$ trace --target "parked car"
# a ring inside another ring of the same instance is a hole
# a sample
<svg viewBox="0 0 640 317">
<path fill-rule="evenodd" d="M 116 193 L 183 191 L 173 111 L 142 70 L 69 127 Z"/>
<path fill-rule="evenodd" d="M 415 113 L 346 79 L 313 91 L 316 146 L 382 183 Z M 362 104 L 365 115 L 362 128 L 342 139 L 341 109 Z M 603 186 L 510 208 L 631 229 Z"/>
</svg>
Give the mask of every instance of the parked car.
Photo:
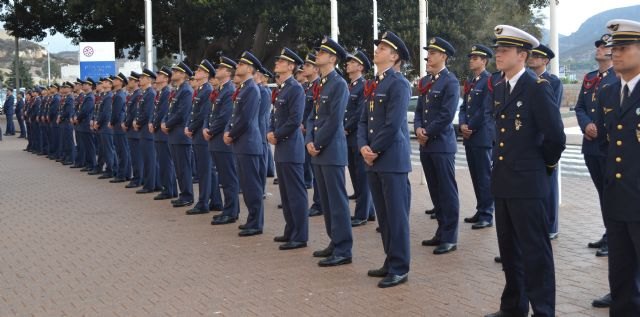
<svg viewBox="0 0 640 317">
<path fill-rule="evenodd" d="M 415 138 L 414 123 L 415 113 L 416 107 L 417 109 L 418 96 L 412 96 L 409 102 L 407 116 L 408 127 L 409 133 L 411 138 Z M 461 138 L 461 133 L 459 129 L 459 118 L 458 120 L 460 108 L 462 104 L 462 98 L 459 98 L 459 100 L 453 120 L 453 125 L 457 136 Z"/>
</svg>

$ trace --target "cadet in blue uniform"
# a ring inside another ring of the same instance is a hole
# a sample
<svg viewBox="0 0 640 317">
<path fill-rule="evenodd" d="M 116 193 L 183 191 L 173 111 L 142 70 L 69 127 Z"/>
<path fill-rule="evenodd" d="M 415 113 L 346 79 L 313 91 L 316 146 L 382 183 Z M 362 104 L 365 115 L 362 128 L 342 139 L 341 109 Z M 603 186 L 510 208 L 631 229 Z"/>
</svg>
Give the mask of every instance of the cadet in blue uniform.
<svg viewBox="0 0 640 317">
<path fill-rule="evenodd" d="M 305 139 L 306 148 L 312 159 L 312 164 L 323 211 L 325 222 L 326 232 L 331 240 L 329 246 L 323 250 L 314 252 L 314 256 L 326 258 L 318 262 L 318 266 L 334 266 L 352 263 L 352 253 L 353 239 L 351 230 L 350 213 L 345 185 L 345 167 L 347 163 L 347 152 L 346 137 L 344 133 L 344 115 L 348 98 L 348 88 L 345 80 L 338 75 L 335 68 L 339 61 L 346 59 L 347 53 L 341 45 L 326 36 L 317 50 L 316 63 L 322 75 L 314 102 L 314 106 L 307 120 L 307 131 Z"/>
<path fill-rule="evenodd" d="M 560 108 L 562 100 L 563 88 L 561 81 L 556 75 L 550 74 L 546 69 L 546 65 L 556 56 L 551 49 L 541 44 L 536 48 L 533 49 L 530 57 L 527 62 L 528 65 L 539 77 L 549 81 L 553 89 L 557 107 Z M 552 175 L 551 185 L 548 197 L 546 201 L 548 215 L 549 217 L 549 233 L 552 240 L 557 238 L 558 234 L 558 220 L 559 198 L 559 188 L 558 171 L 556 168 Z"/>
<path fill-rule="evenodd" d="M 530 302 L 535 316 L 555 316 L 555 279 L 553 257 L 548 231 L 548 219 L 544 204 L 548 191 L 550 177 L 565 147 L 565 137 L 563 125 L 552 87 L 547 80 L 538 78 L 532 71 L 524 67 L 531 50 L 539 45 L 539 41 L 526 32 L 508 25 L 499 25 L 495 27 L 496 65 L 505 75 L 504 80 L 495 85 L 491 97 L 495 109 L 496 131 L 496 145 L 493 149 L 492 192 L 495 198 L 495 217 L 499 247 L 506 283 L 501 299 L 500 311 L 486 316 L 527 316 Z"/>
<path fill-rule="evenodd" d="M 267 86 L 269 78 L 273 78 L 273 74 L 270 71 L 263 67 L 254 74 L 254 79 L 260 91 L 261 99 L 259 115 L 259 125 L 263 143 L 264 155 L 261 167 L 260 177 L 262 177 L 263 187 L 263 196 L 266 197 L 266 184 L 267 172 L 268 154 L 270 149 L 266 138 L 267 130 L 270 118 L 271 106 L 271 91 Z"/>
<path fill-rule="evenodd" d="M 6 97 L 3 107 L 6 117 L 6 123 L 5 136 L 11 135 L 15 135 L 15 130 L 13 118 L 15 110 L 14 103 L 15 105 L 15 99 L 13 95 L 13 88 L 9 87 L 7 90 Z"/>
<path fill-rule="evenodd" d="M 617 19 L 608 22 L 607 27 L 612 33 L 611 41 L 606 45 L 611 48 L 614 72 L 621 77 L 610 85 L 603 86 L 597 101 L 603 112 L 605 130 L 609 141 L 605 167 L 603 193 L 603 210 L 606 224 L 608 244 L 609 280 L 611 296 L 610 316 L 640 316 L 640 187 L 637 182 L 640 174 L 640 87 L 640 22 Z"/>
<path fill-rule="evenodd" d="M 103 94 L 98 117 L 95 124 L 100 139 L 101 153 L 104 163 L 106 167 L 103 174 L 97 178 L 102 179 L 108 179 L 113 178 L 116 164 L 116 156 L 113 138 L 113 129 L 110 125 L 112 114 L 113 99 L 112 88 L 112 78 L 106 77 L 102 84 Z"/>
<path fill-rule="evenodd" d="M 281 54 L 277 57 L 274 70 L 281 82 L 278 87 L 274 102 L 273 114 L 269 126 L 267 137 L 270 143 L 275 146 L 275 156 L 276 172 L 280 178 L 279 188 L 285 222 L 284 235 L 275 237 L 274 241 L 284 243 L 278 247 L 281 251 L 306 247 L 308 239 L 308 212 L 307 208 L 308 200 L 307 192 L 304 181 L 304 170 L 305 154 L 303 134 L 300 128 L 303 118 L 305 103 L 305 96 L 304 89 L 293 77 L 293 72 L 304 62 L 295 52 L 287 48 L 283 48 Z"/>
<path fill-rule="evenodd" d="M 410 84 L 402 74 L 395 70 L 401 68 L 403 63 L 410 60 L 409 52 L 402 39 L 389 31 L 382 34 L 379 40 L 373 41 L 377 46 L 374 55 L 374 64 L 379 68 L 374 81 L 368 86 L 366 93 L 368 101 L 360 119 L 358 130 L 358 146 L 367 166 L 367 177 L 377 216 L 384 250 L 386 257 L 381 268 L 367 271 L 369 276 L 383 278 L 377 285 L 382 288 L 395 286 L 407 281 L 410 263 L 409 216 L 411 193 L 408 174 L 411 170 L 409 135 L 407 124 L 407 111 L 411 93 Z"/>
<path fill-rule="evenodd" d="M 82 82 L 82 88 L 84 95 L 82 99 L 82 103 L 76 115 L 77 125 L 77 132 L 81 139 L 85 162 L 84 168 L 79 171 L 91 171 L 97 168 L 95 143 L 93 142 L 91 133 L 90 122 L 95 106 L 95 97 L 93 90 L 96 86 L 96 82 L 90 77 Z"/>
<path fill-rule="evenodd" d="M 162 191 L 154 197 L 154 200 L 161 200 L 175 198 L 178 196 L 177 191 L 175 168 L 171 156 L 168 141 L 168 135 L 161 131 L 161 126 L 162 120 L 166 117 L 171 100 L 174 96 L 169 83 L 172 76 L 172 70 L 164 65 L 157 73 L 155 84 L 156 94 L 155 105 L 152 122 L 149 122 L 148 127 L 149 131 L 154 134 L 154 142 L 158 165 L 158 181 L 162 188 Z"/>
<path fill-rule="evenodd" d="M 60 103 L 59 86 L 58 84 L 52 84 L 49 88 L 50 95 L 51 97 L 48 112 L 46 115 L 46 120 L 49 130 L 49 146 L 47 158 L 52 159 L 58 159 L 60 129 L 56 121 L 59 111 Z"/>
<path fill-rule="evenodd" d="M 459 207 L 458 189 L 455 177 L 455 154 L 457 150 L 456 134 L 452 122 L 457 108 L 459 97 L 459 83 L 455 75 L 446 68 L 446 61 L 456 53 L 452 45 L 442 38 L 436 37 L 430 40 L 428 46 L 423 49 L 428 50 L 427 69 L 430 75 L 422 79 L 420 85 L 420 95 L 415 112 L 414 126 L 416 135 L 420 144 L 420 156 L 422 165 L 438 222 L 438 228 L 433 238 L 422 242 L 423 246 L 438 246 L 434 249 L 433 254 L 443 254 L 456 250 L 457 246 Z"/>
<path fill-rule="evenodd" d="M 141 75 L 136 72 L 132 71 L 129 76 L 127 89 L 129 93 L 126 102 L 126 115 L 123 128 L 127 133 L 127 140 L 129 147 L 129 155 L 132 173 L 132 177 L 130 176 L 130 181 L 124 188 L 136 188 L 141 186 L 143 181 L 143 163 L 139 144 L 140 142 L 140 132 L 134 129 L 133 124 L 137 111 L 137 107 L 139 100 L 142 96 L 141 90 L 139 88 L 139 80 Z"/>
<path fill-rule="evenodd" d="M 199 197 L 195 206 L 185 213 L 189 215 L 208 213 L 210 206 L 210 200 L 213 200 L 216 204 L 220 205 L 221 197 L 211 197 L 211 193 L 220 195 L 220 190 L 212 191 L 212 186 L 218 186 L 217 176 L 212 173 L 212 163 L 211 156 L 208 149 L 208 143 L 202 134 L 202 130 L 211 110 L 211 104 L 210 95 L 213 89 L 210 83 L 208 82 L 209 78 L 215 76 L 215 69 L 211 63 L 205 59 L 198 65 L 194 76 L 197 86 L 196 94 L 193 101 L 193 106 L 189 123 L 185 128 L 184 132 L 186 136 L 192 139 L 194 156 L 195 154 L 196 169 L 199 181 Z M 213 174 L 216 179 L 211 179 Z"/>
<path fill-rule="evenodd" d="M 235 91 L 235 86 L 231 80 L 231 78 L 237 65 L 235 61 L 225 56 L 220 56 L 215 75 L 218 82 L 218 87 L 212 93 L 210 97 L 212 100 L 212 109 L 203 129 L 203 135 L 209 142 L 209 150 L 218 172 L 219 182 L 222 188 L 224 199 L 223 209 L 221 214 L 213 217 L 211 225 L 222 225 L 236 222 L 239 214 L 239 184 L 234 154 L 232 153 L 231 146 L 224 143 L 223 139 L 224 131 L 230 120 L 233 112 L 233 102 L 232 97 Z"/>
<path fill-rule="evenodd" d="M 26 130 L 24 114 L 25 106 L 25 101 L 24 99 L 25 93 L 20 91 L 17 94 L 17 101 L 15 107 L 15 112 L 18 122 L 20 130 L 20 134 L 17 138 L 26 138 Z"/>
<path fill-rule="evenodd" d="M 37 117 L 37 123 L 38 121 L 40 135 L 39 136 L 40 141 L 40 145 L 39 152 L 36 154 L 39 156 L 47 155 L 49 150 L 49 127 L 46 119 L 48 116 L 49 107 L 50 99 L 49 94 L 48 87 L 43 87 L 40 93 L 41 99 L 41 103 Z"/>
<path fill-rule="evenodd" d="M 307 126 L 307 120 L 314 106 L 315 100 L 319 86 L 319 69 L 316 64 L 316 56 L 313 54 L 308 54 L 305 59 L 301 74 L 308 80 L 303 86 L 305 90 L 305 106 L 303 115 L 302 128 L 303 133 L 306 137 L 308 131 Z M 304 178 L 306 188 L 309 189 L 313 188 L 312 204 L 308 212 L 310 217 L 322 215 L 322 209 L 313 170 L 311 163 L 311 157 L 305 148 Z"/>
<path fill-rule="evenodd" d="M 244 51 L 239 60 L 235 71 L 236 82 L 239 86 L 232 98 L 234 105 L 234 110 L 223 136 L 224 143 L 231 146 L 233 152 L 236 156 L 240 186 L 245 204 L 248 210 L 247 222 L 243 224 L 239 236 L 249 236 L 262 234 L 264 221 L 263 188 L 260 176 L 260 163 L 264 154 L 260 131 L 258 125 L 260 105 L 260 92 L 252 77 L 256 70 L 262 67 L 261 62 L 250 52 Z"/>
<path fill-rule="evenodd" d="M 183 207 L 193 204 L 194 195 L 193 194 L 192 172 L 191 157 L 192 153 L 191 144 L 191 139 L 184 134 L 185 127 L 188 123 L 189 117 L 191 112 L 193 91 L 187 80 L 193 75 L 193 71 L 183 62 L 172 67 L 173 73 L 171 79 L 174 85 L 178 89 L 173 99 L 171 100 L 166 118 L 161 125 L 161 130 L 169 136 L 168 140 L 172 156 L 176 171 L 176 175 L 180 192 L 177 199 L 171 201 L 174 207 Z"/>
<path fill-rule="evenodd" d="M 612 67 L 611 54 L 611 48 L 605 46 L 606 42 L 610 39 L 610 34 L 604 34 L 599 40 L 595 41 L 595 59 L 599 66 L 598 69 L 588 73 L 584 76 L 582 85 L 575 108 L 576 117 L 584 137 L 582 141 L 582 150 L 587 168 L 598 193 L 600 203 L 602 203 L 602 192 L 606 153 L 608 143 L 603 122 L 601 119 L 602 110 L 599 106 L 597 100 L 598 94 L 603 86 L 610 85 L 617 80 Z M 591 248 L 597 248 L 596 256 L 608 256 L 607 234 L 605 233 L 599 241 L 594 242 L 587 244 Z"/>
<path fill-rule="evenodd" d="M 72 120 L 74 127 L 74 134 L 76 142 L 76 157 L 74 163 L 70 168 L 84 168 L 87 160 L 85 155 L 84 144 L 82 137 L 82 132 L 80 132 L 81 129 L 77 117 L 79 113 L 84 100 L 84 93 L 82 87 L 84 82 L 80 79 L 78 77 L 74 83 L 74 110 Z"/>
<path fill-rule="evenodd" d="M 73 129 L 72 120 L 74 112 L 74 99 L 72 94 L 73 84 L 69 82 L 65 82 L 62 86 L 62 93 L 63 97 L 62 106 L 62 110 L 59 115 L 58 120 L 60 127 L 61 136 L 62 160 L 62 165 L 72 165 L 75 160 L 75 144 L 73 136 Z"/>
<path fill-rule="evenodd" d="M 367 103 L 367 100 L 364 92 L 367 82 L 362 75 L 368 72 L 371 67 L 371 63 L 367 55 L 362 51 L 358 50 L 354 54 L 347 55 L 346 70 L 350 80 L 349 89 L 350 94 L 344 117 L 344 129 L 347 141 L 348 153 L 349 172 L 354 191 L 353 195 L 356 200 L 354 215 L 351 220 L 352 227 L 360 226 L 375 220 L 375 213 L 366 175 L 365 163 L 359 150 L 357 142 L 357 137 L 358 123 Z"/>
<path fill-rule="evenodd" d="M 463 220 L 468 223 L 473 223 L 472 229 L 479 229 L 493 226 L 493 199 L 490 186 L 491 164 L 491 153 L 494 137 L 494 123 L 492 119 L 493 108 L 488 99 L 489 90 L 488 85 L 490 73 L 486 71 L 486 67 L 493 55 L 492 50 L 485 46 L 478 44 L 471 47 L 471 51 L 468 55 L 469 61 L 469 67 L 472 74 L 465 84 L 463 101 L 458 116 L 460 129 L 462 133 L 466 156 L 477 202 L 475 215 Z"/>
<path fill-rule="evenodd" d="M 113 98 L 111 118 L 109 123 L 113 130 L 113 141 L 117 159 L 115 163 L 114 179 L 110 180 L 110 183 L 120 183 L 124 182 L 131 177 L 131 167 L 129 153 L 129 144 L 128 146 L 126 131 L 123 126 L 126 115 L 126 105 L 127 95 L 124 87 L 129 84 L 127 78 L 124 74 L 120 73 L 112 78 L 113 90 Z"/>
<path fill-rule="evenodd" d="M 39 93 L 37 91 L 40 87 L 35 87 L 31 92 L 31 99 L 29 108 L 26 113 L 26 117 L 29 121 L 29 130 L 28 134 L 29 140 L 28 148 L 31 153 L 36 153 L 36 149 L 38 148 L 38 136 L 39 134 L 36 119 L 36 114 L 38 110 L 36 110 L 39 106 L 40 102 L 40 98 L 38 96 Z"/>
<path fill-rule="evenodd" d="M 156 77 L 155 73 L 148 69 L 144 69 L 140 75 L 139 84 L 141 91 L 141 96 L 137 104 L 133 126 L 134 130 L 139 133 L 139 150 L 141 155 L 143 170 L 143 188 L 136 191 L 137 194 L 145 194 L 160 190 L 160 184 L 156 177 L 157 171 L 157 164 L 153 133 L 148 128 L 148 124 L 152 122 L 155 103 L 156 93 L 152 86 L 152 84 Z"/>
</svg>

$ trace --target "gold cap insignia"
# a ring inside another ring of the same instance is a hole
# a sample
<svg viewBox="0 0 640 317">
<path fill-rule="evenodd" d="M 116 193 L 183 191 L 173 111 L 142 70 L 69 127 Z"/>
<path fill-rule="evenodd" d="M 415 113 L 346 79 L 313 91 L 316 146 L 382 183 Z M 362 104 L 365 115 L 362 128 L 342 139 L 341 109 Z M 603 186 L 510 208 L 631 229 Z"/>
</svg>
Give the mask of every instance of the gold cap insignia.
<svg viewBox="0 0 640 317">
<path fill-rule="evenodd" d="M 387 32 L 385 32 L 382 34 L 382 38 L 386 38 L 387 36 Z"/>
<path fill-rule="evenodd" d="M 434 38 L 432 38 L 429 43 L 432 44 L 436 43 L 436 39 Z"/>
<path fill-rule="evenodd" d="M 473 48 L 470 48 L 474 51 L 478 49 L 477 48 L 474 44 L 474 46 L 471 47 Z"/>
<path fill-rule="evenodd" d="M 608 28 L 612 30 L 613 31 L 617 31 L 619 27 L 619 24 L 613 24 L 608 27 Z"/>
<path fill-rule="evenodd" d="M 328 40 L 327 37 L 324 37 L 322 41 L 323 45 L 325 42 L 326 44 Z"/>
<path fill-rule="evenodd" d="M 503 32 L 503 28 L 501 27 L 496 27 L 494 30 L 497 35 L 498 33 L 498 35 L 502 33 Z"/>
</svg>

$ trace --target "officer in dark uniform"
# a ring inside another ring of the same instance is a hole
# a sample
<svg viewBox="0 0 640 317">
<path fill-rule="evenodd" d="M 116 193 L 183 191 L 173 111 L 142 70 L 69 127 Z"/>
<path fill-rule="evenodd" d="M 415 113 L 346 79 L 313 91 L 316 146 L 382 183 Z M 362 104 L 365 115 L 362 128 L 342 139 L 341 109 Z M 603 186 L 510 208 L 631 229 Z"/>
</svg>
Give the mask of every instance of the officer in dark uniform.
<svg viewBox="0 0 640 317">
<path fill-rule="evenodd" d="M 433 238 L 422 242 L 426 246 L 438 246 L 434 249 L 433 254 L 443 254 L 456 250 L 458 230 L 459 202 L 457 184 L 455 180 L 455 154 L 457 150 L 456 134 L 452 122 L 457 108 L 459 97 L 459 83 L 455 75 L 446 68 L 446 61 L 456 53 L 452 45 L 442 38 L 436 37 L 430 40 L 428 46 L 423 49 L 428 50 L 427 69 L 430 75 L 423 78 L 420 83 L 420 95 L 415 112 L 414 126 L 416 135 L 420 144 L 420 153 L 421 161 L 438 222 L 438 228 Z"/>
<path fill-rule="evenodd" d="M 92 139 L 90 124 L 91 117 L 95 107 L 95 96 L 92 90 L 96 88 L 96 83 L 92 78 L 88 77 L 86 80 L 82 81 L 82 88 L 84 95 L 82 99 L 82 103 L 76 115 L 77 125 L 77 132 L 80 136 L 85 160 L 85 167 L 79 170 L 85 172 L 91 171 L 97 168 L 95 144 Z"/>
<path fill-rule="evenodd" d="M 267 86 L 269 79 L 274 77 L 270 71 L 263 67 L 254 74 L 254 80 L 260 90 L 261 98 L 259 117 L 259 125 L 263 143 L 264 155 L 261 167 L 260 177 L 262 177 L 264 197 L 266 197 L 266 184 L 267 172 L 268 154 L 270 150 L 266 137 L 268 125 L 269 124 L 271 108 L 271 91 Z"/>
<path fill-rule="evenodd" d="M 239 214 L 239 183 L 234 154 L 232 152 L 231 146 L 224 143 L 223 139 L 224 131 L 230 120 L 233 112 L 233 102 L 232 98 L 235 91 L 235 85 L 231 80 L 237 65 L 235 61 L 225 56 L 220 56 L 215 75 L 218 82 L 218 87 L 211 93 L 212 107 L 209 117 L 206 122 L 203 131 L 203 135 L 209 142 L 209 150 L 218 172 L 219 182 L 222 188 L 224 199 L 223 209 L 221 214 L 213 217 L 211 225 L 222 225 L 236 222 Z"/>
<path fill-rule="evenodd" d="M 13 94 L 13 88 L 9 87 L 7 90 L 6 97 L 3 107 L 6 117 L 6 123 L 5 136 L 11 135 L 15 135 L 15 130 L 14 125 L 13 118 L 16 108 L 14 107 L 15 101 Z"/>
<path fill-rule="evenodd" d="M 37 121 L 39 126 L 40 136 L 40 146 L 39 151 L 36 155 L 41 156 L 47 155 L 50 147 L 49 140 L 49 126 L 46 119 L 48 116 L 49 107 L 50 99 L 49 94 L 48 87 L 43 87 L 40 93 L 41 98 L 42 102 L 37 115 Z"/>
<path fill-rule="evenodd" d="M 307 192 L 304 181 L 304 169 L 305 155 L 303 134 L 300 128 L 303 118 L 305 103 L 305 97 L 304 88 L 293 77 L 293 72 L 305 62 L 293 51 L 288 48 L 283 48 L 276 61 L 274 70 L 281 82 L 275 94 L 273 113 L 269 126 L 267 137 L 270 143 L 275 146 L 275 154 L 276 172 L 280 178 L 279 187 L 285 222 L 284 235 L 275 237 L 274 241 L 284 243 L 278 247 L 281 251 L 306 247 L 308 239 L 308 212 L 307 208 L 308 200 Z"/>
<path fill-rule="evenodd" d="M 546 66 L 555 56 L 554 52 L 546 46 L 541 44 L 536 48 L 532 50 L 532 54 L 527 63 L 530 68 L 541 78 L 543 78 L 550 82 L 556 98 L 556 105 L 560 108 L 562 100 L 563 88 L 561 81 L 556 75 L 551 74 L 546 70 Z M 559 197 L 559 188 L 558 171 L 557 169 L 553 172 L 549 195 L 546 201 L 547 207 L 547 211 L 549 214 L 549 221 L 550 225 L 549 230 L 550 237 L 552 240 L 557 238 L 558 234 L 558 219 Z"/>
<path fill-rule="evenodd" d="M 97 175 L 102 173 L 102 169 L 104 165 L 104 158 L 102 154 L 101 147 L 101 138 L 99 138 L 98 131 L 96 125 L 97 120 L 99 116 L 102 103 L 103 95 L 103 81 L 105 81 L 104 77 L 100 77 L 96 83 L 96 87 L 94 90 L 95 101 L 94 102 L 94 110 L 90 121 L 91 139 L 93 143 L 96 150 L 97 159 L 97 163 L 96 167 L 92 171 L 88 171 L 88 175 Z"/>
<path fill-rule="evenodd" d="M 374 81 L 368 85 L 365 91 L 368 101 L 360 119 L 358 130 L 358 146 L 367 166 L 367 177 L 377 216 L 384 250 L 386 258 L 381 268 L 367 271 L 369 276 L 383 278 L 377 285 L 382 288 L 395 286 L 407 281 L 410 263 L 409 212 L 410 208 L 411 192 L 408 174 L 411 170 L 409 135 L 407 124 L 407 111 L 411 93 L 410 84 L 399 71 L 403 63 L 410 60 L 409 52 L 402 39 L 389 30 L 374 42 L 377 46 L 374 55 L 374 63 L 379 68 Z"/>
<path fill-rule="evenodd" d="M 152 122 L 155 103 L 156 93 L 152 86 L 156 76 L 155 72 L 145 68 L 140 75 L 139 84 L 141 91 L 141 96 L 137 102 L 135 117 L 133 123 L 133 127 L 139 134 L 139 149 L 141 154 L 143 170 L 143 188 L 136 191 L 137 194 L 143 194 L 152 193 L 155 191 L 160 191 L 160 184 L 157 178 L 157 164 L 153 133 L 148 128 L 148 124 Z"/>
<path fill-rule="evenodd" d="M 154 134 L 154 142 L 158 165 L 158 181 L 163 189 L 153 200 L 161 200 L 174 198 L 178 197 L 175 169 L 171 156 L 168 141 L 168 135 L 161 131 L 161 126 L 162 120 L 166 117 L 171 99 L 175 97 L 169 84 L 172 76 L 172 70 L 164 65 L 156 74 L 157 75 L 155 83 L 156 94 L 155 105 L 152 122 L 149 122 L 148 127 L 149 131 Z"/>
<path fill-rule="evenodd" d="M 264 150 L 258 125 L 260 105 L 260 92 L 253 78 L 253 74 L 262 67 L 261 62 L 250 52 L 244 51 L 237 64 L 235 76 L 237 80 L 238 88 L 232 97 L 234 104 L 234 110 L 223 136 L 224 143 L 231 146 L 233 152 L 236 156 L 240 186 L 245 204 L 248 210 L 247 222 L 243 225 L 239 236 L 251 236 L 263 233 L 264 212 L 262 179 L 260 177 L 260 164 L 264 154 Z"/>
<path fill-rule="evenodd" d="M 193 204 L 194 195 L 193 194 L 192 172 L 191 157 L 192 153 L 191 144 L 191 139 L 184 134 L 185 127 L 188 123 L 190 114 L 192 109 L 192 102 L 193 90 L 189 84 L 188 79 L 193 75 L 193 71 L 183 62 L 172 67 L 173 73 L 171 79 L 175 87 L 178 87 L 175 97 L 171 100 L 166 118 L 161 125 L 162 131 L 170 136 L 168 140 L 176 170 L 176 175 L 180 192 L 177 199 L 172 201 L 173 207 L 183 207 Z"/>
<path fill-rule="evenodd" d="M 192 139 L 193 149 L 196 165 L 196 169 L 199 181 L 199 197 L 195 206 L 186 212 L 187 215 L 192 215 L 208 213 L 210 208 L 210 199 L 217 205 L 221 205 L 221 197 L 210 197 L 213 194 L 221 195 L 219 190 L 212 191 L 212 186 L 217 187 L 218 183 L 217 175 L 212 172 L 212 162 L 208 147 L 208 143 L 201 131 L 205 122 L 209 117 L 211 109 L 211 103 L 210 96 L 213 89 L 208 79 L 215 76 L 215 68 L 209 61 L 205 59 L 197 66 L 194 77 L 197 85 L 190 120 L 184 131 L 185 135 Z M 213 175 L 215 179 L 211 179 Z"/>
<path fill-rule="evenodd" d="M 62 110 L 59 114 L 58 121 L 60 128 L 61 135 L 62 161 L 62 165 L 72 165 L 75 160 L 76 153 L 75 152 L 75 144 L 73 136 L 73 129 L 72 120 L 74 112 L 74 99 L 72 94 L 73 84 L 69 82 L 65 82 L 62 86 L 62 96 L 63 94 Z"/>
<path fill-rule="evenodd" d="M 607 22 L 607 28 L 612 32 L 611 41 L 606 45 L 611 48 L 614 72 L 621 77 L 609 85 L 603 86 L 597 101 L 603 112 L 605 130 L 609 141 L 605 166 L 603 193 L 603 209 L 607 231 L 609 272 L 609 281 L 611 296 L 610 316 L 640 316 L 640 188 L 638 181 L 640 174 L 640 89 L 640 35 L 640 22 L 628 20 L 617 19 Z"/>
<path fill-rule="evenodd" d="M 599 106 L 597 100 L 598 94 L 604 85 L 610 85 L 617 80 L 612 66 L 611 55 L 611 49 L 605 45 L 610 38 L 610 34 L 604 34 L 599 40 L 595 41 L 595 59 L 599 66 L 597 70 L 590 72 L 585 75 L 575 108 L 575 111 L 578 123 L 584 135 L 582 142 L 582 152 L 584 156 L 585 162 L 598 193 L 600 204 L 602 201 L 602 188 L 604 184 L 603 180 L 605 167 L 606 152 L 608 143 L 603 122 L 601 119 L 602 110 Z M 591 248 L 597 248 L 596 256 L 608 256 L 607 234 L 605 233 L 599 241 L 594 242 L 587 244 Z"/>
<path fill-rule="evenodd" d="M 140 74 L 136 72 L 132 71 L 128 79 L 128 87 L 129 95 L 126 101 L 126 115 L 123 128 L 127 133 L 127 139 L 129 147 L 129 156 L 131 164 L 132 174 L 130 181 L 124 188 L 136 188 L 141 186 L 143 181 L 143 162 L 140 147 L 140 132 L 134 129 L 133 124 L 137 111 L 137 106 L 141 97 L 142 99 L 142 93 L 139 87 Z"/>
<path fill-rule="evenodd" d="M 111 118 L 109 123 L 113 130 L 113 142 L 117 159 L 114 165 L 114 179 L 110 180 L 110 183 L 121 183 L 126 181 L 131 175 L 131 168 L 128 141 L 127 143 L 126 130 L 122 128 L 126 117 L 126 103 L 127 95 L 124 87 L 129 84 L 127 78 L 123 73 L 118 73 L 118 75 L 112 77 L 113 91 L 113 98 Z"/>
<path fill-rule="evenodd" d="M 477 202 L 475 214 L 471 217 L 463 220 L 468 223 L 473 223 L 472 229 L 479 229 L 493 226 L 493 199 L 490 186 L 491 166 L 491 153 L 494 137 L 494 123 L 492 117 L 493 108 L 488 99 L 489 90 L 488 85 L 490 73 L 486 71 L 486 67 L 493 55 L 492 50 L 485 46 L 477 44 L 471 47 L 471 52 L 467 55 L 469 59 L 469 66 L 472 76 L 465 82 L 463 102 L 458 115 L 460 129 L 462 133 L 466 156 Z"/>
<path fill-rule="evenodd" d="M 375 211 L 371 197 L 366 174 L 365 162 L 360 153 L 357 143 L 357 135 L 358 123 L 367 103 L 367 99 L 364 93 L 367 82 L 362 75 L 366 73 L 371 69 L 371 63 L 365 52 L 358 50 L 353 54 L 348 54 L 346 64 L 346 71 L 350 79 L 349 90 L 350 95 L 346 109 L 344 121 L 344 126 L 348 149 L 348 154 L 349 172 L 354 191 L 353 195 L 356 200 L 354 215 L 351 220 L 352 227 L 360 226 L 375 220 Z"/>
<path fill-rule="evenodd" d="M 337 74 L 335 68 L 339 61 L 346 59 L 347 53 L 343 47 L 332 39 L 325 37 L 317 50 L 316 63 L 320 70 L 322 76 L 314 100 L 314 105 L 307 120 L 307 130 L 305 142 L 308 153 L 312 156 L 312 164 L 323 211 L 327 233 L 331 240 L 329 246 L 323 250 L 314 252 L 314 256 L 326 258 L 318 262 L 318 266 L 334 266 L 352 263 L 352 251 L 353 239 L 351 230 L 350 213 L 345 185 L 345 167 L 347 163 L 347 152 L 346 137 L 344 133 L 344 115 L 348 99 L 348 87 L 344 79 Z"/>
<path fill-rule="evenodd" d="M 25 107 L 25 101 L 24 99 L 25 93 L 21 91 L 20 90 L 17 94 L 17 101 L 15 107 L 15 112 L 20 130 L 20 134 L 17 138 L 26 138 L 27 133 L 25 123 L 24 113 Z"/>
<path fill-rule="evenodd" d="M 74 110 L 72 119 L 72 123 L 74 126 L 74 134 L 76 142 L 76 157 L 74 163 L 70 168 L 85 168 L 87 160 L 83 142 L 81 129 L 77 117 L 79 113 L 84 100 L 83 83 L 84 82 L 80 79 L 78 77 L 74 83 Z"/>
<path fill-rule="evenodd" d="M 305 90 L 305 107 L 303 115 L 302 128 L 304 134 L 308 133 L 307 126 L 307 120 L 313 108 L 315 101 L 315 97 L 319 88 L 319 69 L 316 64 L 316 56 L 313 54 L 308 54 L 305 59 L 301 74 L 305 76 L 307 80 L 306 84 L 302 84 Z M 311 157 L 305 148 L 305 168 L 304 173 L 305 185 L 307 189 L 313 188 L 312 204 L 308 212 L 310 217 L 322 215 L 322 209 L 317 188 L 317 184 L 313 173 L 313 169 L 311 163 Z"/>
<path fill-rule="evenodd" d="M 113 138 L 113 128 L 109 125 L 111 121 L 112 115 L 113 98 L 112 89 L 112 81 L 110 77 L 105 77 L 102 83 L 103 94 L 101 99 L 101 103 L 98 116 L 95 124 L 100 140 L 101 151 L 102 160 L 106 167 L 103 174 L 97 178 L 101 179 L 109 179 L 114 177 L 116 162 L 116 156 Z M 102 169 L 101 165 L 98 169 Z"/>
<path fill-rule="evenodd" d="M 548 231 L 548 220 L 544 200 L 547 195 L 550 178 L 565 147 L 565 137 L 562 121 L 552 88 L 548 81 L 537 77 L 532 71 L 524 67 L 531 50 L 539 45 L 538 39 L 519 29 L 506 25 L 499 25 L 495 27 L 496 64 L 498 69 L 504 72 L 504 79 L 495 85 L 490 96 L 493 104 L 496 123 L 496 145 L 493 150 L 492 191 L 495 198 L 495 217 L 499 247 L 506 283 L 501 299 L 500 311 L 486 316 L 527 316 L 530 303 L 536 316 L 555 316 L 555 279 L 553 257 Z"/>
<path fill-rule="evenodd" d="M 55 83 L 49 86 L 49 89 L 51 98 L 50 101 L 48 112 L 46 115 L 46 120 L 48 124 L 49 130 L 49 149 L 47 157 L 50 159 L 54 160 L 58 158 L 59 148 L 60 130 L 56 120 L 58 116 L 59 112 L 61 98 L 59 94 L 59 85 Z"/>
</svg>

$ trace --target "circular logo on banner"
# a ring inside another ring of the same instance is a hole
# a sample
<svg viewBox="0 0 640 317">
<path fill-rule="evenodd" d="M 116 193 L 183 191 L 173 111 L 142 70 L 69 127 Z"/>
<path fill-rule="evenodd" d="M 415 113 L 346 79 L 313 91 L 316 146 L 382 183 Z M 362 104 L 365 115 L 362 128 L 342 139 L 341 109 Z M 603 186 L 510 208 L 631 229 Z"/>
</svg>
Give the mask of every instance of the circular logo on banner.
<svg viewBox="0 0 640 317">
<path fill-rule="evenodd" d="M 94 53 L 94 49 L 90 46 L 86 46 L 83 50 L 83 55 L 87 57 L 91 57 Z"/>
</svg>

